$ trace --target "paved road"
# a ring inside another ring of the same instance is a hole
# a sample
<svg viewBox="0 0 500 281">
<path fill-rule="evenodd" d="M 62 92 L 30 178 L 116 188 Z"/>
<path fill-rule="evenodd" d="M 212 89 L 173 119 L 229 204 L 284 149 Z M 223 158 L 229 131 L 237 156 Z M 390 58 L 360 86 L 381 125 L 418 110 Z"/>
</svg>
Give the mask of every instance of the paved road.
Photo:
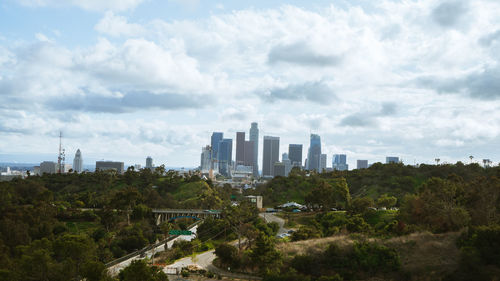
<svg viewBox="0 0 500 281">
<path fill-rule="evenodd" d="M 258 215 L 265 219 L 266 222 L 274 222 L 278 223 L 280 227 L 278 232 L 277 235 L 283 234 L 284 233 L 288 233 L 289 229 L 285 228 L 284 229 L 285 220 L 271 213 L 261 213 Z"/>
<path fill-rule="evenodd" d="M 122 262 L 108 268 L 108 272 L 109 272 L 111 276 L 116 276 L 123 269 L 129 265 L 132 261 L 137 260 L 148 258 L 151 258 L 153 254 L 158 252 L 165 251 L 165 244 L 163 244 L 155 248 L 154 250 L 152 249 L 146 252 L 145 251 L 145 255 L 141 257 L 140 255 L 135 256 Z M 196 237 L 195 233 L 196 233 L 198 225 L 197 225 L 190 229 L 193 233 L 192 235 L 188 236 L 180 236 L 167 242 L 167 248 L 171 248 L 173 244 L 176 240 L 185 240 L 190 241 Z"/>
</svg>

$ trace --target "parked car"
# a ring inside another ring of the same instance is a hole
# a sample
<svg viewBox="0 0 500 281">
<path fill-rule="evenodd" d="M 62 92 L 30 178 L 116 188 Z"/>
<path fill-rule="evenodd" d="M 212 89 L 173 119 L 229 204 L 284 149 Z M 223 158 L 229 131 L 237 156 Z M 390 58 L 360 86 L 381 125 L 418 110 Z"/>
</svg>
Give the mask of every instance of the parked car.
<svg viewBox="0 0 500 281">
<path fill-rule="evenodd" d="M 282 239 L 286 237 L 289 237 L 291 235 L 287 233 L 283 233 L 277 236 Z"/>
</svg>

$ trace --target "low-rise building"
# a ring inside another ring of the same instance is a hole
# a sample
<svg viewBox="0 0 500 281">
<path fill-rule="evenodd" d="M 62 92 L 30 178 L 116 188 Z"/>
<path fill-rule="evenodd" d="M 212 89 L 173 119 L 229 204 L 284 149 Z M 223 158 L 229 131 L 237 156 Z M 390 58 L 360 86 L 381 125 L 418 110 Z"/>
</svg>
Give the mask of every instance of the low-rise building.
<svg viewBox="0 0 500 281">
<path fill-rule="evenodd" d="M 96 172 L 97 170 L 104 171 L 108 171 L 113 170 L 117 172 L 119 174 L 123 174 L 124 172 L 124 162 L 104 161 L 96 161 Z"/>
</svg>

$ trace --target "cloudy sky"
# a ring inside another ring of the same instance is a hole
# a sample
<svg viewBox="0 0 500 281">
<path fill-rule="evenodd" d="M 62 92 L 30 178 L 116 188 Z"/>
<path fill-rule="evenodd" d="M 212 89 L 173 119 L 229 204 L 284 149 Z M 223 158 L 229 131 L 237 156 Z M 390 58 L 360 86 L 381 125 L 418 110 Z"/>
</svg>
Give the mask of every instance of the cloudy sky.
<svg viewBox="0 0 500 281">
<path fill-rule="evenodd" d="M 209 143 L 211 131 L 223 131 L 226 137 L 235 138 L 235 131 L 248 130 L 252 121 L 258 122 L 262 135 L 280 136 L 282 152 L 286 151 L 289 143 L 303 143 L 305 159 L 310 132 L 320 134 L 330 167 L 332 153 L 346 153 L 352 168 L 356 160 L 383 161 L 387 155 L 399 156 L 407 163 L 433 163 L 438 156 L 443 161 L 468 161 L 468 156 L 500 162 L 500 2 L 496 0 L 420 0 L 379 1 L 365 0 L 308 1 L 252 0 L 5 0 L 0 3 L 0 161 L 36 162 L 57 159 L 59 129 L 64 133 L 63 143 L 70 161 L 79 147 L 86 162 L 104 159 L 144 164 L 146 155 L 151 155 L 157 164 L 191 167 L 199 165 L 201 147 Z"/>
</svg>

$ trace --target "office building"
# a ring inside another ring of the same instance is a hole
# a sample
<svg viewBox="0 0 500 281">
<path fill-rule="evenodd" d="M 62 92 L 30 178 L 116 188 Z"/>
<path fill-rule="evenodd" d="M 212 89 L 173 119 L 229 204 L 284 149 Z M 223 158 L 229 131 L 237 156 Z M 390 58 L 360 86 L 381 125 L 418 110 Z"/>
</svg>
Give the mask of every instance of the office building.
<svg viewBox="0 0 500 281">
<path fill-rule="evenodd" d="M 83 160 L 80 149 L 77 149 L 73 162 L 73 170 L 78 173 L 81 173 L 83 170 Z"/>
<path fill-rule="evenodd" d="M 285 169 L 286 168 L 284 163 L 280 162 L 275 162 L 273 166 L 273 176 L 282 176 L 284 177 L 286 172 Z"/>
<path fill-rule="evenodd" d="M 320 157 L 320 167 L 319 171 L 321 172 L 326 171 L 327 165 L 327 154 L 321 154 Z"/>
<path fill-rule="evenodd" d="M 288 157 L 293 167 L 301 167 L 302 165 L 302 148 L 303 148 L 302 144 L 289 144 L 288 155 Z"/>
<path fill-rule="evenodd" d="M 258 150 L 259 132 L 258 125 L 256 122 L 252 122 L 254 123 L 251 123 L 251 127 L 249 133 L 249 140 L 254 143 L 252 144 L 254 145 L 253 150 L 253 173 L 255 178 L 258 178 L 259 174 L 258 165 Z"/>
<path fill-rule="evenodd" d="M 292 168 L 293 167 L 289 158 L 288 153 L 283 153 L 282 156 L 282 163 L 284 164 L 285 168 L 285 176 L 288 176 Z"/>
<path fill-rule="evenodd" d="M 115 171 L 119 174 L 123 174 L 124 172 L 124 162 L 106 161 L 96 161 L 96 171 Z"/>
<path fill-rule="evenodd" d="M 399 157 L 388 156 L 390 157 L 386 157 L 386 164 L 393 163 L 399 163 Z"/>
<path fill-rule="evenodd" d="M 202 150 L 200 164 L 200 171 L 203 173 L 207 173 L 210 171 L 211 167 L 211 147 L 208 145 L 204 147 L 202 147 Z"/>
<path fill-rule="evenodd" d="M 332 164 L 332 169 L 335 170 L 340 171 L 344 171 L 348 170 L 348 165 L 346 161 L 346 155 L 344 154 L 335 154 L 333 155 Z"/>
<path fill-rule="evenodd" d="M 152 170 L 154 166 L 153 165 L 153 160 L 151 156 L 148 156 L 146 159 L 146 164 L 145 168 Z"/>
<path fill-rule="evenodd" d="M 40 174 L 42 175 L 45 173 L 49 174 L 53 174 L 57 172 L 58 170 L 58 163 L 51 161 L 45 161 L 40 164 Z"/>
<path fill-rule="evenodd" d="M 368 168 L 368 160 L 357 160 L 357 169 L 364 169 Z"/>
<path fill-rule="evenodd" d="M 315 134 L 311 134 L 310 137 L 310 145 L 307 160 L 308 158 L 307 169 L 309 170 L 313 170 L 320 171 L 321 157 L 321 139 L 319 135 Z"/>
<path fill-rule="evenodd" d="M 219 166 L 219 173 L 226 177 L 230 178 L 231 176 L 232 158 L 232 139 L 223 139 L 219 142 L 218 147 L 217 158 Z"/>
<path fill-rule="evenodd" d="M 262 176 L 265 177 L 274 177 L 274 163 L 279 162 L 279 137 L 264 136 L 263 141 L 263 153 Z"/>
<path fill-rule="evenodd" d="M 140 164 L 134 164 L 134 166 L 133 166 L 135 171 L 139 171 L 142 167 L 142 165 Z"/>
<path fill-rule="evenodd" d="M 245 159 L 245 132 L 237 132 L 236 135 L 236 160 L 235 158 L 236 165 L 244 165 Z"/>
<path fill-rule="evenodd" d="M 223 133 L 221 132 L 213 132 L 212 136 L 211 137 L 211 142 L 212 154 L 211 156 L 214 161 L 218 159 L 218 150 L 219 142 L 222 141 L 223 137 Z"/>
<path fill-rule="evenodd" d="M 253 170 L 254 160 L 254 142 L 252 141 L 245 141 L 244 144 L 244 160 L 243 165 L 252 167 L 252 171 Z"/>
<path fill-rule="evenodd" d="M 61 164 L 62 166 L 61 173 L 69 173 L 71 169 L 72 171 L 73 169 L 73 168 L 72 164 L 70 164 L 64 163 L 66 164 Z"/>
</svg>

